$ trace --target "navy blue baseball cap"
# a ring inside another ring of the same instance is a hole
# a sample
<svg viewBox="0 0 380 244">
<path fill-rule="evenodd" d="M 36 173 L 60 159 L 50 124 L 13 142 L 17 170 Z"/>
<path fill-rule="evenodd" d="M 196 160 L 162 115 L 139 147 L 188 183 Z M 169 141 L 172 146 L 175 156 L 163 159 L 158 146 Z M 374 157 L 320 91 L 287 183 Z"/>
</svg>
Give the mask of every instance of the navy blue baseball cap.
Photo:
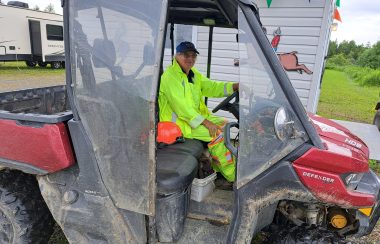
<svg viewBox="0 0 380 244">
<path fill-rule="evenodd" d="M 176 52 L 179 53 L 183 53 L 187 51 L 193 51 L 198 54 L 199 54 L 198 50 L 197 50 L 192 42 L 184 41 L 186 42 L 181 42 L 176 48 Z"/>
</svg>

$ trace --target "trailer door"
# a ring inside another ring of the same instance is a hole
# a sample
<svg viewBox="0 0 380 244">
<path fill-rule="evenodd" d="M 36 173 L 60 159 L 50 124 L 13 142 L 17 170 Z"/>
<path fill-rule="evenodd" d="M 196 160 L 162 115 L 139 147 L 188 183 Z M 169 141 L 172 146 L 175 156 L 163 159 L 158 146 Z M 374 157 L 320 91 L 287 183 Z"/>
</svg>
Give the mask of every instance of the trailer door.
<svg viewBox="0 0 380 244">
<path fill-rule="evenodd" d="M 42 51 L 41 34 L 40 21 L 30 20 L 29 21 L 29 27 L 30 37 L 31 49 L 31 53 L 33 57 L 33 59 L 40 58 L 42 57 Z"/>
</svg>

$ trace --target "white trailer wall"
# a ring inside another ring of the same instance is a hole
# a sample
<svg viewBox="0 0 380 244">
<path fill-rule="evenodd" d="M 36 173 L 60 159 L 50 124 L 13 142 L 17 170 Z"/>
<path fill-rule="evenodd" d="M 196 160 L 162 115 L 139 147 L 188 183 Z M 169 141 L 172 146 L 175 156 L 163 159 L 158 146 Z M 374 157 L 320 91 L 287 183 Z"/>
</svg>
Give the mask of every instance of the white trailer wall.
<svg viewBox="0 0 380 244">
<path fill-rule="evenodd" d="M 7 5 L 0 5 L 0 55 L 14 55 L 16 60 L 23 55 L 31 55 L 32 53 L 29 20 L 37 21 L 40 22 L 41 40 L 42 51 L 45 59 L 45 55 L 64 55 L 64 49 L 63 40 L 47 40 L 46 25 L 52 25 L 63 26 L 63 16 L 61 15 L 39 11 Z M 4 57 L 0 57 L 0 60 L 8 60 Z"/>
</svg>

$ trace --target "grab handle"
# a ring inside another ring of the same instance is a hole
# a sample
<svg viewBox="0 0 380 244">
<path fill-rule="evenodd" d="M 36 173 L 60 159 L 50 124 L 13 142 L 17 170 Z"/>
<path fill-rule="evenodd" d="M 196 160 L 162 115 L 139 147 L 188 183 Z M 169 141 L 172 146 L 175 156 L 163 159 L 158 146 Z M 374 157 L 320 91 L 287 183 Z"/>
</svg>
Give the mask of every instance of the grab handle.
<svg viewBox="0 0 380 244">
<path fill-rule="evenodd" d="M 232 145 L 230 135 L 230 131 L 232 127 L 234 127 L 239 128 L 239 124 L 236 122 L 230 122 L 226 124 L 224 128 L 224 136 L 225 140 L 224 141 L 225 145 L 230 152 L 235 156 L 237 157 L 238 156 L 238 152 L 237 148 Z"/>
</svg>

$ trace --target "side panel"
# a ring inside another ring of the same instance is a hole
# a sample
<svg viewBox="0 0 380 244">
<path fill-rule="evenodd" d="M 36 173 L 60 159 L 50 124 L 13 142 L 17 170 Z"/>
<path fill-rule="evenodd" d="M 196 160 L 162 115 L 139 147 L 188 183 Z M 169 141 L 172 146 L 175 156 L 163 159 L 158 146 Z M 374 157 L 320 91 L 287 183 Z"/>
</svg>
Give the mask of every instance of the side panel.
<svg viewBox="0 0 380 244">
<path fill-rule="evenodd" d="M 73 165 L 75 161 L 67 129 L 64 123 L 52 124 L 47 124 L 23 121 L 5 120 L 0 120 L 0 165 L 4 162 L 8 164 L 12 163 L 19 164 L 19 166 L 25 165 L 25 167 L 33 167 L 49 173 L 55 172 Z"/>
<path fill-rule="evenodd" d="M 69 18 L 70 58 L 74 103 L 79 115 L 78 121 L 82 124 L 91 143 L 104 184 L 109 192 L 117 207 L 136 212 L 149 215 L 154 215 L 156 190 L 155 177 L 155 119 L 157 88 L 165 28 L 167 5 L 166 1 L 140 1 L 135 0 L 127 1 L 117 0 L 109 2 L 87 0 L 83 1 L 69 1 L 70 14 Z"/>
<path fill-rule="evenodd" d="M 343 181 L 338 174 L 329 173 L 327 172 L 306 167 L 299 165 L 294 165 L 295 170 L 300 178 L 303 184 L 314 194 L 323 202 L 335 204 L 348 208 L 357 207 L 370 207 L 374 205 L 376 199 L 373 195 L 369 194 L 361 193 L 353 191 L 348 191 Z"/>
</svg>

